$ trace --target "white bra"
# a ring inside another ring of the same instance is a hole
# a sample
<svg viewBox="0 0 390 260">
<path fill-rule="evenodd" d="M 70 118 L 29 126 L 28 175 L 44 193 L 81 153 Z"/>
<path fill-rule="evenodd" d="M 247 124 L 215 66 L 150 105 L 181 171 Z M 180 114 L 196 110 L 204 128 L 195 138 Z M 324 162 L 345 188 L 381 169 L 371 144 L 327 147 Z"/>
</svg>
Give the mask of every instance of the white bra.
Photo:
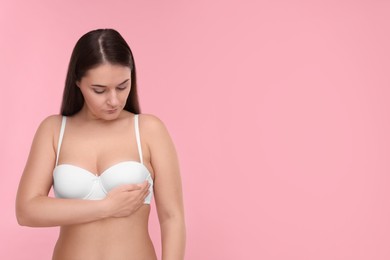
<svg viewBox="0 0 390 260">
<path fill-rule="evenodd" d="M 58 160 L 66 123 L 66 116 L 63 116 L 58 144 L 56 159 L 56 165 L 53 171 L 53 189 L 56 197 L 59 198 L 78 199 L 97 200 L 104 199 L 110 190 L 120 185 L 127 184 L 138 184 L 143 183 L 146 179 L 150 183 L 149 194 L 145 199 L 144 204 L 150 204 L 153 194 L 153 180 L 149 171 L 143 163 L 142 151 L 141 147 L 138 120 L 138 115 L 134 115 L 134 121 L 136 138 L 139 155 L 141 162 L 133 161 L 123 161 L 109 167 L 100 175 L 95 174 L 81 167 L 69 164 L 62 164 L 58 165 Z"/>
</svg>

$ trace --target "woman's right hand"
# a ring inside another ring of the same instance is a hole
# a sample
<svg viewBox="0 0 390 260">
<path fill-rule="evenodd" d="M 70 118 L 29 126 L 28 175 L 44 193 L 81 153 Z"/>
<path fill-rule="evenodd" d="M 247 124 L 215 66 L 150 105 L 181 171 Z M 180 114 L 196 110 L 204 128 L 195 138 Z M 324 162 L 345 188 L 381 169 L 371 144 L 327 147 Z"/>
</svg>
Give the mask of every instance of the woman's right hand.
<svg viewBox="0 0 390 260">
<path fill-rule="evenodd" d="M 145 183 L 139 184 L 128 184 L 119 186 L 111 190 L 103 201 L 105 204 L 105 209 L 108 210 L 108 217 L 126 217 L 132 214 L 140 208 L 144 203 L 145 198 L 149 195 L 149 187 L 150 185 L 148 181 L 143 182 Z"/>
</svg>

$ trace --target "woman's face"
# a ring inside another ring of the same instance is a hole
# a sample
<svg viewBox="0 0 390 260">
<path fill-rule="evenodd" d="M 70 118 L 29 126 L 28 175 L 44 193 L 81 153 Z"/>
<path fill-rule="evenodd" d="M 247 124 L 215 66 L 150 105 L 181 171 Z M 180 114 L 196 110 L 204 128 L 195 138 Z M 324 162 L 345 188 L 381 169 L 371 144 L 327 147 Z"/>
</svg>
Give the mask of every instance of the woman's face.
<svg viewBox="0 0 390 260">
<path fill-rule="evenodd" d="M 124 107 L 131 88 L 131 71 L 129 67 L 105 63 L 95 68 L 88 70 L 85 76 L 80 81 L 76 82 L 81 91 L 85 101 L 83 106 L 82 111 L 86 113 L 88 117 L 98 119 L 111 120 L 117 118 Z"/>
</svg>

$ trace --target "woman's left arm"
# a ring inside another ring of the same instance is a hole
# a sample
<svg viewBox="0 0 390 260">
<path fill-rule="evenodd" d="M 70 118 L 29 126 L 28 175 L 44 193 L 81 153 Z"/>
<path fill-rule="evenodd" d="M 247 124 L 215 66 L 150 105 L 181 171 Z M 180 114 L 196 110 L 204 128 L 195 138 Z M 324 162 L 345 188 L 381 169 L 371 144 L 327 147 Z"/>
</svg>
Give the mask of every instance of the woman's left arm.
<svg viewBox="0 0 390 260">
<path fill-rule="evenodd" d="M 156 206 L 161 229 L 162 249 L 162 260 L 183 260 L 185 249 L 185 226 L 183 201 L 181 180 L 178 160 L 174 145 L 166 128 L 162 122 L 156 117 L 149 115 L 143 115 L 144 120 L 140 120 L 142 127 L 147 139 L 147 143 L 149 150 L 151 165 L 154 171 L 154 190 Z"/>
</svg>

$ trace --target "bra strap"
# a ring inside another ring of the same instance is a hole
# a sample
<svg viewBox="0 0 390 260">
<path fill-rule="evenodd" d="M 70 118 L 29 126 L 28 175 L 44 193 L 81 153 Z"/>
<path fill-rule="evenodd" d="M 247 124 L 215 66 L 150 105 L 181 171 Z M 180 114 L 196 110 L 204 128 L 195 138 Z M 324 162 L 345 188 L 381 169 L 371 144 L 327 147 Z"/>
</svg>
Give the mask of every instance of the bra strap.
<svg viewBox="0 0 390 260">
<path fill-rule="evenodd" d="M 134 117 L 135 123 L 134 121 L 135 129 L 136 138 L 138 149 L 138 151 L 140 159 L 141 164 L 143 164 L 143 159 L 141 143 L 140 139 L 139 126 L 138 119 L 138 115 L 137 113 Z"/>
<path fill-rule="evenodd" d="M 57 167 L 59 156 L 59 154 L 61 146 L 64 133 L 66 122 L 66 116 L 63 116 L 62 119 L 61 127 L 60 132 L 58 143 L 57 149 L 56 160 L 56 165 Z"/>
</svg>

